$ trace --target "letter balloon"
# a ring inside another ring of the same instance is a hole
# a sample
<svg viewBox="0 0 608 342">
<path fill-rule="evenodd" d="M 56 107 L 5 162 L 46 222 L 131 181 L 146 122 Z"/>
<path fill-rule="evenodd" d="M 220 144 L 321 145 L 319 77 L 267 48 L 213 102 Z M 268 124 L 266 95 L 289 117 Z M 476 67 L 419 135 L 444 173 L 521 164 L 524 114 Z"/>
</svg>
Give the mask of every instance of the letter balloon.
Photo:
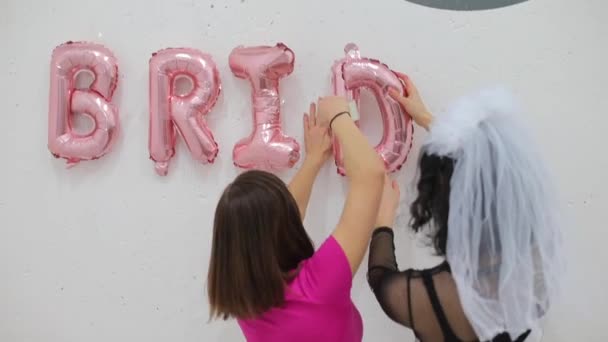
<svg viewBox="0 0 608 342">
<path fill-rule="evenodd" d="M 388 172 L 393 172 L 400 169 L 406 159 L 412 144 L 413 134 L 413 124 L 410 117 L 401 105 L 389 96 L 388 91 L 392 87 L 405 95 L 405 87 L 394 72 L 386 65 L 377 60 L 361 57 L 358 47 L 351 43 L 345 47 L 346 58 L 336 61 L 332 68 L 332 81 L 333 91 L 335 95 L 345 96 L 354 101 L 358 107 L 360 89 L 367 88 L 372 92 L 379 106 L 383 125 L 383 133 L 380 143 L 374 148 L 383 159 Z M 334 138 L 334 155 L 339 174 L 345 175 L 343 157 L 338 141 Z"/>
<path fill-rule="evenodd" d="M 295 56 L 292 50 L 280 43 L 275 46 L 238 47 L 233 50 L 229 57 L 230 68 L 236 77 L 250 80 L 252 88 L 253 118 L 253 130 L 250 136 L 239 141 L 233 149 L 233 161 L 236 166 L 247 169 L 261 169 L 269 171 L 278 171 L 293 167 L 300 157 L 299 146 L 295 139 L 284 134 L 282 130 L 282 124 L 280 112 L 279 80 L 293 72 Z"/>
<path fill-rule="evenodd" d="M 219 73 L 215 64 L 210 56 L 194 49 L 184 48 L 171 48 L 159 51 L 153 54 L 149 63 L 150 100 L 149 148 L 150 158 L 154 161 L 157 174 L 163 176 L 167 175 L 169 163 L 175 153 L 176 131 L 182 136 L 193 158 L 202 163 L 213 163 L 219 151 L 218 145 L 215 140 L 213 134 L 206 124 L 204 117 L 214 106 L 220 94 L 221 88 Z M 185 94 L 178 94 L 177 81 L 181 78 L 189 79 L 192 84 L 192 89 Z"/>
<path fill-rule="evenodd" d="M 87 42 L 67 42 L 54 49 L 51 60 L 48 123 L 48 148 L 55 157 L 66 159 L 69 167 L 75 165 L 81 161 L 100 158 L 110 150 L 117 137 L 119 126 L 118 109 L 110 103 L 118 82 L 118 69 L 117 60 L 110 50 L 101 45 Z M 72 113 L 81 113 L 91 118 L 94 122 L 94 128 L 89 132 L 79 134 L 73 130 Z M 88 89 L 77 89 L 76 80 L 81 71 L 89 73 L 95 78 Z"/>
</svg>

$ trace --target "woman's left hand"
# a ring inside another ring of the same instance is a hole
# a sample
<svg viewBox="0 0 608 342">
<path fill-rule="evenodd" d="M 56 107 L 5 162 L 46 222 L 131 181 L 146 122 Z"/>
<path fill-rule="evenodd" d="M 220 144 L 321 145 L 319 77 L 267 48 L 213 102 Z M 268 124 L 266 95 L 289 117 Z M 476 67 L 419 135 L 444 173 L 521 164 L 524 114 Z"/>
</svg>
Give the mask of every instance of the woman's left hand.
<svg viewBox="0 0 608 342">
<path fill-rule="evenodd" d="M 304 113 L 304 136 L 306 152 L 306 158 L 321 164 L 325 162 L 332 154 L 331 150 L 332 144 L 330 135 L 327 127 L 323 127 L 317 118 L 316 107 L 315 103 L 311 103 L 309 113 Z"/>
</svg>

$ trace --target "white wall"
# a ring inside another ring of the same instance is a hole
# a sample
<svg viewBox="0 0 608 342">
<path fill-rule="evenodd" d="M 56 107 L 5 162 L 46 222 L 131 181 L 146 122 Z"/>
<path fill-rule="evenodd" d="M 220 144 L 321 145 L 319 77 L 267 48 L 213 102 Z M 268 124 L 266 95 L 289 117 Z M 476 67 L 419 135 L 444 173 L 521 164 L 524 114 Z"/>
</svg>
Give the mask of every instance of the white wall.
<svg viewBox="0 0 608 342">
<path fill-rule="evenodd" d="M 605 323 L 608 311 L 606 260 L 608 186 L 604 179 L 608 165 L 603 137 L 608 127 L 608 92 L 606 1 L 535 0 L 498 10 L 479 12 L 453 12 L 427 8 L 400 0 L 351 1 L 211 0 L 136 1 L 0 0 L 0 341 L 90 341 L 242 341 L 236 322 L 209 322 L 204 286 L 208 263 L 213 209 L 221 190 L 238 172 L 231 163 L 232 145 L 250 131 L 250 92 L 246 83 L 233 77 L 227 65 L 228 54 L 234 46 L 285 42 L 296 51 L 296 71 L 281 84 L 286 133 L 302 138 L 300 116 L 309 101 L 329 90 L 329 67 L 347 42 L 357 41 L 363 52 L 413 76 L 432 111 L 440 111 L 459 95 L 497 81 L 513 88 L 530 111 L 529 119 L 554 170 L 573 222 L 566 230 L 570 268 L 563 300 L 551 313 L 545 331 L 545 341 L 603 341 L 608 334 Z M 53 47 L 67 40 L 99 41 L 113 50 L 119 59 L 121 75 L 116 103 L 120 106 L 123 134 L 110 155 L 66 171 L 63 161 L 52 158 L 46 149 L 49 60 Z M 220 68 L 224 93 L 208 119 L 222 150 L 216 164 L 204 166 L 192 162 L 182 142 L 167 178 L 157 177 L 147 153 L 148 57 L 157 49 L 182 46 L 195 47 L 212 54 Z M 306 225 L 317 244 L 325 238 L 337 220 L 346 186 L 329 164 L 319 175 Z M 356 277 L 353 296 L 365 320 L 365 341 L 412 341 L 411 333 L 388 320 L 380 311 L 364 280 L 365 267 Z M 430 265 L 429 251 L 410 239 L 403 216 L 398 235 L 398 254 L 401 266 Z M 398 176 L 404 190 L 414 174 L 415 153 Z M 365 118 L 364 130 L 377 139 L 377 118 Z M 422 141 L 423 133 L 418 129 L 416 146 Z M 294 172 L 281 175 L 287 180 Z"/>
</svg>

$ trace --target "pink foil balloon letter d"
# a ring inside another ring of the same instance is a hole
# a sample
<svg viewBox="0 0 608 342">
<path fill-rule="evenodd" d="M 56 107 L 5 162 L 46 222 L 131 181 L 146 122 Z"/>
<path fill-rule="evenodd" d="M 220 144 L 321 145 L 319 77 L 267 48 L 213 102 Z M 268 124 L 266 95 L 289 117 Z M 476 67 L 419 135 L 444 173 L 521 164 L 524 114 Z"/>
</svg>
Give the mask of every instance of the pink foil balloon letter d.
<svg viewBox="0 0 608 342">
<path fill-rule="evenodd" d="M 209 163 L 213 162 L 218 153 L 218 146 L 211 131 L 207 126 L 204 117 L 214 106 L 219 96 L 221 88 L 219 74 L 216 66 L 211 57 L 195 49 L 183 48 L 173 48 L 155 52 L 149 62 L 150 70 L 150 109 L 149 144 L 150 157 L 155 163 L 155 168 L 157 173 L 162 176 L 167 175 L 169 161 L 175 154 L 176 130 L 181 134 L 193 158 L 203 163 Z M 189 78 L 192 83 L 192 89 L 189 93 L 181 95 L 176 93 L 176 80 L 181 77 Z"/>
<path fill-rule="evenodd" d="M 361 57 L 358 47 L 351 43 L 345 47 L 346 56 L 335 63 L 332 69 L 334 94 L 348 97 L 358 101 L 359 92 L 363 88 L 369 89 L 374 95 L 379 106 L 383 125 L 383 135 L 380 143 L 374 148 L 384 161 L 387 171 L 392 172 L 399 170 L 406 160 L 412 144 L 413 130 L 413 124 L 411 118 L 399 104 L 388 95 L 389 88 L 397 89 L 400 93 L 405 94 L 405 88 L 395 73 L 384 64 L 377 60 Z M 333 147 L 338 173 L 345 175 L 343 156 L 339 143 L 335 139 Z"/>
<path fill-rule="evenodd" d="M 253 118 L 254 129 L 250 136 L 238 142 L 233 151 L 233 160 L 236 166 L 248 169 L 261 169 L 269 171 L 277 171 L 293 167 L 299 158 L 299 145 L 294 139 L 285 135 L 282 130 L 280 112 L 279 79 L 293 72 L 295 55 L 292 50 L 280 43 L 273 47 L 268 46 L 250 47 L 237 47 L 231 53 L 229 59 L 230 68 L 237 77 L 250 80 L 252 86 Z"/>
</svg>

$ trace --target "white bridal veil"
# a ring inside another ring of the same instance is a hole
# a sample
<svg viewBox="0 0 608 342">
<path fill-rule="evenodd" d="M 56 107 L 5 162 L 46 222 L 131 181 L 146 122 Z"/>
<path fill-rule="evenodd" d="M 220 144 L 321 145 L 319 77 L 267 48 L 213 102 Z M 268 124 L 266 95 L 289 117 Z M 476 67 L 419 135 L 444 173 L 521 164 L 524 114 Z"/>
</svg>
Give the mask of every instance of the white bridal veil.
<svg viewBox="0 0 608 342">
<path fill-rule="evenodd" d="M 508 332 L 515 338 L 524 331 L 535 328 L 553 300 L 556 293 L 562 271 L 560 216 L 558 203 L 549 174 L 526 130 L 519 122 L 526 119 L 518 116 L 518 108 L 507 91 L 498 88 L 483 91 L 473 96 L 461 99 L 452 109 L 437 117 L 431 127 L 429 137 L 423 148 L 425 153 L 451 157 L 455 162 L 451 183 L 450 206 L 448 224 L 447 258 L 457 285 L 460 299 L 465 312 L 480 340 L 490 340 L 499 333 Z"/>
</svg>

